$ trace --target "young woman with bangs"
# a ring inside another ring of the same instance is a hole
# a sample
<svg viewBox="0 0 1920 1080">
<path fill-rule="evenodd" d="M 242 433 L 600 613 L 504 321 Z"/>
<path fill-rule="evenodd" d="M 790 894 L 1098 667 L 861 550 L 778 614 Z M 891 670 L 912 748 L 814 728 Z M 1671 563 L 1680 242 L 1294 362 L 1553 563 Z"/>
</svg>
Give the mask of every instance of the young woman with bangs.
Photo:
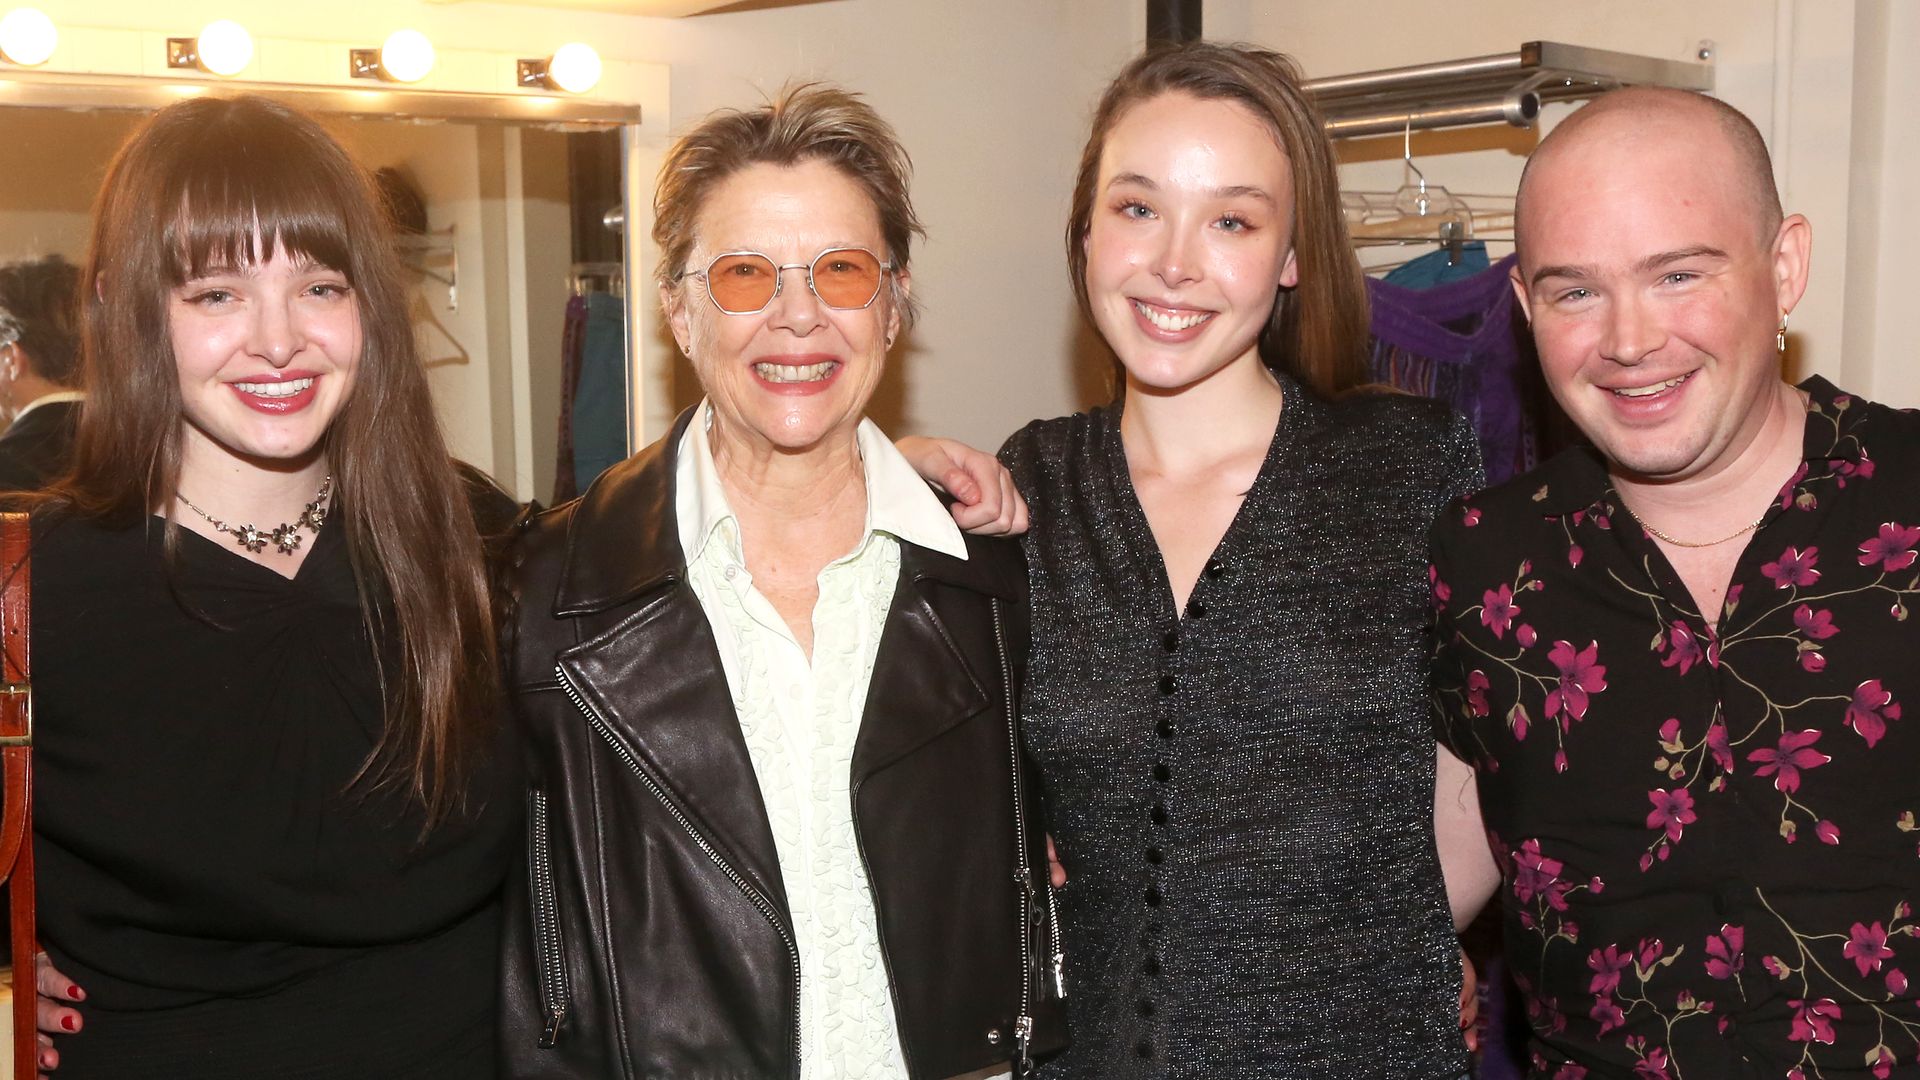
<svg viewBox="0 0 1920 1080">
<path fill-rule="evenodd" d="M 62 1033 L 40 1062 L 65 1077 L 484 1077 L 493 1075 L 499 886 L 517 848 L 517 757 L 500 721 L 493 630 L 477 520 L 512 514 L 505 497 L 463 477 L 447 453 L 413 341 L 405 287 L 373 190 L 346 152 L 311 119 L 265 99 L 200 98 L 161 109 L 115 156 L 98 202 L 87 267 L 82 351 L 88 390 L 70 471 L 32 504 L 39 902 L 43 945 L 41 1030 Z"/>
</svg>

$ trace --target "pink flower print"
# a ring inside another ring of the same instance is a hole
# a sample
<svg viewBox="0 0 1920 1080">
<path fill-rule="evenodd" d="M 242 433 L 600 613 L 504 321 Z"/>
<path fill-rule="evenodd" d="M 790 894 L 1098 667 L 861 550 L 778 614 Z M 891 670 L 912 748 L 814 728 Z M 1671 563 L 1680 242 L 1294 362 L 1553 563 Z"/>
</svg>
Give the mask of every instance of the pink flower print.
<svg viewBox="0 0 1920 1080">
<path fill-rule="evenodd" d="M 1531 648 L 1538 640 L 1537 631 L 1529 624 L 1522 624 L 1515 630 L 1517 642 L 1524 648 Z"/>
<path fill-rule="evenodd" d="M 1775 775 L 1775 788 L 1784 793 L 1796 793 L 1800 784 L 1800 772 L 1831 762 L 1831 757 L 1811 748 L 1822 734 L 1817 730 L 1805 730 L 1798 732 L 1783 733 L 1776 748 L 1756 749 L 1748 754 L 1748 759 L 1758 764 L 1756 774 L 1760 776 Z"/>
<path fill-rule="evenodd" d="M 1826 609 L 1815 611 L 1808 604 L 1801 604 L 1794 610 L 1793 619 L 1796 626 L 1810 640 L 1824 640 L 1838 634 L 1838 628 L 1833 624 L 1831 611 Z"/>
<path fill-rule="evenodd" d="M 1516 740 L 1524 740 L 1530 725 L 1531 719 L 1524 703 L 1517 703 L 1509 709 L 1507 717 L 1508 724 Z"/>
<path fill-rule="evenodd" d="M 1646 819 L 1647 827 L 1664 831 L 1666 839 L 1672 843 L 1681 840 L 1684 826 L 1695 821 L 1694 800 L 1686 788 L 1679 788 L 1670 792 L 1664 789 L 1649 791 L 1648 796 L 1653 808 Z"/>
<path fill-rule="evenodd" d="M 1435 608 L 1444 610 L 1451 597 L 1451 590 L 1449 585 L 1439 578 L 1437 567 L 1429 564 L 1429 573 L 1430 589 Z"/>
<path fill-rule="evenodd" d="M 1885 573 L 1895 572 L 1913 565 L 1916 559 L 1916 546 L 1920 546 L 1920 527 L 1904 526 L 1889 522 L 1880 525 L 1877 537 L 1868 540 L 1859 545 L 1859 564 L 1865 568 L 1879 564 Z"/>
<path fill-rule="evenodd" d="M 1478 525 L 1481 519 L 1481 512 L 1478 508 L 1470 507 L 1463 512 L 1463 522 L 1466 527 L 1473 527 Z"/>
<path fill-rule="evenodd" d="M 1665 667 L 1678 666 L 1680 675 L 1685 675 L 1693 664 L 1698 663 L 1703 655 L 1698 640 L 1692 631 L 1683 620 L 1674 620 L 1671 624 L 1668 640 L 1671 646 L 1660 666 Z"/>
<path fill-rule="evenodd" d="M 1477 669 L 1468 673 L 1466 680 L 1466 693 L 1470 714 L 1475 717 L 1485 717 L 1490 712 L 1485 693 L 1490 688 L 1490 682 L 1485 672 Z"/>
<path fill-rule="evenodd" d="M 1788 1001 L 1789 1006 L 1796 1011 L 1789 1037 L 1790 1041 L 1813 1042 L 1830 1045 L 1835 1041 L 1833 1022 L 1841 1017 L 1841 1008 L 1831 999 L 1824 998 L 1811 1002 L 1797 999 Z"/>
<path fill-rule="evenodd" d="M 1829 845 L 1838 845 L 1840 841 L 1840 831 L 1837 825 L 1829 820 L 1821 820 L 1816 825 L 1815 832 L 1818 839 Z"/>
<path fill-rule="evenodd" d="M 1632 959 L 1631 954 L 1621 952 L 1617 946 L 1609 945 L 1602 949 L 1594 949 L 1587 960 L 1587 966 L 1596 973 L 1590 981 L 1590 992 L 1596 995 L 1612 995 L 1617 989 L 1622 973 Z"/>
<path fill-rule="evenodd" d="M 1584 555 L 1584 551 L 1581 545 L 1573 544 L 1568 548 L 1568 559 L 1571 568 L 1577 568 L 1583 559 Z"/>
<path fill-rule="evenodd" d="M 1799 662 L 1803 669 L 1809 673 L 1818 674 L 1824 671 L 1827 663 L 1825 655 L 1816 648 L 1807 648 L 1799 652 Z"/>
<path fill-rule="evenodd" d="M 1596 1000 L 1589 1013 L 1590 1017 L 1599 1023 L 1598 1034 L 1603 1035 L 1624 1025 L 1624 1014 L 1620 1007 L 1610 998 L 1602 998 Z"/>
<path fill-rule="evenodd" d="M 1735 762 L 1730 746 L 1728 733 L 1724 723 L 1716 722 L 1708 729 L 1706 742 L 1715 762 L 1724 773 L 1731 774 L 1735 771 Z"/>
<path fill-rule="evenodd" d="M 1635 1066 L 1634 1073 L 1635 1080 L 1670 1080 L 1670 1075 L 1667 1069 L 1668 1059 L 1666 1051 L 1658 1046 L 1647 1049 Z"/>
<path fill-rule="evenodd" d="M 1684 748 L 1680 741 L 1681 729 L 1680 721 L 1676 718 L 1667 718 L 1658 730 L 1661 749 L 1669 754 L 1678 753 Z"/>
<path fill-rule="evenodd" d="M 1705 966 L 1709 975 L 1716 979 L 1730 979 L 1743 968 L 1744 927 L 1730 925 L 1723 925 L 1718 934 L 1710 935 L 1706 943 L 1707 960 Z"/>
<path fill-rule="evenodd" d="M 1555 642 L 1549 652 L 1548 658 L 1560 672 L 1556 688 L 1546 694 L 1545 709 L 1550 717 L 1563 716 L 1572 721 L 1582 720 L 1589 706 L 1589 695 L 1606 690 L 1605 667 L 1597 663 L 1597 642 L 1592 642 L 1583 650 L 1576 651 L 1570 643 L 1563 640 Z M 1568 725 L 1563 719 L 1563 729 Z"/>
<path fill-rule="evenodd" d="M 1904 995 L 1908 988 L 1908 980 L 1901 970 L 1894 968 L 1889 969 L 1885 977 L 1885 983 L 1889 994 L 1896 996 Z"/>
<path fill-rule="evenodd" d="M 1887 932 L 1882 924 L 1877 921 L 1869 927 L 1857 922 L 1850 928 L 1850 940 L 1843 948 L 1843 956 L 1854 961 L 1859 973 L 1862 977 L 1880 969 L 1884 961 L 1893 957 L 1894 953 L 1887 945 Z"/>
<path fill-rule="evenodd" d="M 1808 465 L 1803 461 L 1798 467 L 1796 471 L 1780 491 L 1779 505 L 1782 510 L 1792 509 L 1795 501 L 1794 497 L 1796 488 L 1804 480 L 1808 473 Z"/>
<path fill-rule="evenodd" d="M 1831 460 L 1830 464 L 1836 476 L 1836 486 L 1845 489 L 1847 479 L 1854 478 L 1864 480 L 1872 478 L 1875 472 L 1875 463 L 1866 457 L 1863 450 L 1862 459 L 1857 463 L 1844 459 Z"/>
<path fill-rule="evenodd" d="M 1487 590 L 1483 596 L 1483 605 L 1480 619 L 1484 626 L 1492 631 L 1496 639 L 1502 639 L 1521 609 L 1513 603 L 1513 592 L 1510 586 L 1503 584 L 1496 590 Z"/>
<path fill-rule="evenodd" d="M 1791 971 L 1781 959 L 1772 955 L 1763 956 L 1761 964 L 1764 970 L 1777 979 L 1784 980 L 1790 976 Z"/>
<path fill-rule="evenodd" d="M 1883 1045 L 1879 1045 L 1869 1052 L 1867 1060 L 1873 1066 L 1872 1075 L 1878 1080 L 1886 1080 L 1890 1076 L 1893 1065 L 1897 1064 L 1897 1060 L 1890 1048 Z"/>
<path fill-rule="evenodd" d="M 1884 688 L 1878 679 L 1863 681 L 1853 692 L 1852 699 L 1844 715 L 1844 723 L 1861 735 L 1870 749 L 1885 735 L 1887 720 L 1900 718 L 1901 706 L 1892 700 L 1892 694 Z"/>
<path fill-rule="evenodd" d="M 1566 911 L 1567 906 L 1564 896 L 1567 886 L 1558 879 L 1565 864 L 1542 855 L 1537 838 L 1524 841 L 1521 849 L 1513 854 L 1515 871 L 1513 888 L 1516 898 L 1523 903 L 1529 902 L 1536 896 L 1543 896 L 1555 910 Z"/>
<path fill-rule="evenodd" d="M 1784 589 L 1791 586 L 1808 587 L 1819 581 L 1820 573 L 1815 567 L 1817 560 L 1817 546 L 1810 546 L 1803 551 L 1789 546 L 1777 561 L 1762 564 L 1761 573 L 1774 582 L 1776 589 Z"/>
<path fill-rule="evenodd" d="M 1586 1068 L 1577 1064 L 1567 1063 L 1559 1066 L 1553 1075 L 1552 1080 L 1587 1080 L 1589 1075 Z"/>
<path fill-rule="evenodd" d="M 1638 944 L 1636 951 L 1636 966 L 1643 971 L 1650 971 L 1654 965 L 1664 954 L 1664 943 L 1658 938 L 1641 940 Z"/>
</svg>

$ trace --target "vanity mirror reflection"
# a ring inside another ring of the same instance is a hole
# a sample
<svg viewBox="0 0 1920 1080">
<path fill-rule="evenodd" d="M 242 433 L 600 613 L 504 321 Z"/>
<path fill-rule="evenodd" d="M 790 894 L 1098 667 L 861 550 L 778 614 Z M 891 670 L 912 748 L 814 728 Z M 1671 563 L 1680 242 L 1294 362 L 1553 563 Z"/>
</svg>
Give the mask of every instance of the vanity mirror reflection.
<svg viewBox="0 0 1920 1080">
<path fill-rule="evenodd" d="M 638 122 L 638 107 L 579 102 L 571 111 L 504 96 L 418 92 L 379 96 L 325 90 L 278 94 L 314 113 L 374 175 L 394 214 L 414 286 L 414 324 L 449 443 L 456 455 L 496 477 L 515 497 L 551 504 L 576 494 L 600 471 L 625 456 L 628 444 L 627 340 L 623 126 Z M 0 264 L 58 253 L 77 265 L 84 260 L 91 204 L 113 152 L 146 113 L 172 99 L 168 90 L 137 80 L 54 80 L 5 84 L 7 105 L 0 105 L 0 142 L 10 166 L 0 176 Z"/>
</svg>

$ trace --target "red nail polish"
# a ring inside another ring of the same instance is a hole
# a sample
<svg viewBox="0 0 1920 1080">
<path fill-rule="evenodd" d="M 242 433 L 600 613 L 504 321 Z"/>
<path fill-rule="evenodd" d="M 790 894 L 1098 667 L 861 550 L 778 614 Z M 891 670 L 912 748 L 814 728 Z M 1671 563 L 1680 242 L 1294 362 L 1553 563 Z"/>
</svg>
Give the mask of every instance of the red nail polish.
<svg viewBox="0 0 1920 1080">
<path fill-rule="evenodd" d="M 84 991 L 77 985 L 71 985 L 67 991 L 67 996 L 72 1000 L 77 1001 L 81 1001 L 85 999 Z"/>
<path fill-rule="evenodd" d="M 78 1022 L 76 1017 L 70 1014 L 61 1017 L 60 1022 L 61 1027 L 70 1032 L 76 1031 L 78 1027 Z"/>
</svg>

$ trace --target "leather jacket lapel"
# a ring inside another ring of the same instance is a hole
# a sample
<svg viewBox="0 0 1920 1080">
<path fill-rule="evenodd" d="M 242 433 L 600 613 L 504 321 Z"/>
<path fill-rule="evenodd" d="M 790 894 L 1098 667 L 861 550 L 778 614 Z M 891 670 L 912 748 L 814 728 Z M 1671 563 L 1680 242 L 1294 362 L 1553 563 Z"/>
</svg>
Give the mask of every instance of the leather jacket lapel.
<svg viewBox="0 0 1920 1080">
<path fill-rule="evenodd" d="M 726 680 L 719 677 L 720 655 L 693 589 L 677 583 L 614 627 L 559 655 L 560 669 L 646 772 L 724 861 L 784 911 L 787 902 L 772 831 Z"/>
<path fill-rule="evenodd" d="M 852 782 L 855 787 L 864 779 L 990 705 L 987 693 L 953 643 L 907 559 L 903 559 L 903 570 L 879 645 L 865 709 L 852 760 Z M 903 544 L 903 554 L 916 549 Z"/>
</svg>

